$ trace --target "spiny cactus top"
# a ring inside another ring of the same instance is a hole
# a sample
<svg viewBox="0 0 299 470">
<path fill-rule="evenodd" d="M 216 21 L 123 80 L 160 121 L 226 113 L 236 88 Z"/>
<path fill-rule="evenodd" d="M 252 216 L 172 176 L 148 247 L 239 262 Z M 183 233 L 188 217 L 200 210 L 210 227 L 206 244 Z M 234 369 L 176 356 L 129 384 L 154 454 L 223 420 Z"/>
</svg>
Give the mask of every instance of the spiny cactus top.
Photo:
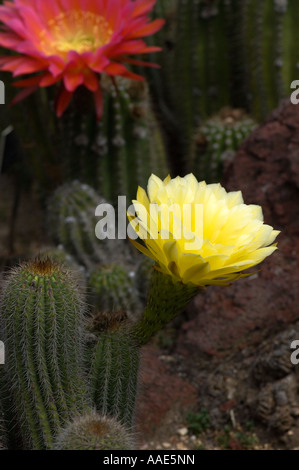
<svg viewBox="0 0 299 470">
<path fill-rule="evenodd" d="M 133 227 L 146 246 L 134 242 L 139 250 L 157 262 L 157 269 L 171 276 L 174 280 L 201 286 L 213 284 L 225 285 L 229 282 L 243 275 L 241 271 L 256 265 L 277 249 L 273 243 L 279 232 L 263 222 L 262 208 L 257 205 L 245 205 L 240 191 L 228 192 L 219 184 L 209 184 L 198 182 L 192 173 L 183 178 L 179 177 L 172 179 L 168 177 L 163 181 L 154 175 L 150 177 L 148 184 L 148 196 L 142 188 L 138 187 L 137 200 L 133 201 L 138 217 L 128 214 Z"/>
<path fill-rule="evenodd" d="M 4 286 L 1 302 L 0 333 L 6 347 L 6 360 L 0 375 L 0 391 L 10 439 L 18 438 L 25 448 L 43 449 L 52 447 L 53 439 L 59 428 L 76 415 L 86 410 L 89 405 L 89 397 L 83 372 L 83 351 L 84 305 L 77 282 L 71 274 L 48 258 L 42 259 L 38 258 L 14 269 L 8 277 Z"/>
<path fill-rule="evenodd" d="M 55 449 L 58 450 L 132 450 L 133 446 L 133 441 L 131 433 L 123 424 L 119 423 L 116 419 L 94 413 L 90 413 L 77 418 L 67 426 L 57 437 Z"/>
<path fill-rule="evenodd" d="M 127 57 L 128 54 L 142 54 L 160 50 L 156 47 L 148 47 L 141 38 L 153 34 L 162 27 L 164 20 L 160 19 L 150 22 L 148 15 L 155 4 L 155 0 L 108 0 L 86 0 L 82 1 L 68 0 L 61 2 L 57 0 L 15 0 L 0 7 L 0 20 L 5 26 L 0 34 L 0 45 L 18 53 L 19 55 L 2 58 L 1 69 L 12 72 L 16 76 L 42 72 L 27 79 L 20 80 L 16 85 L 27 88 L 25 93 L 21 92 L 19 96 L 20 99 L 40 86 L 45 87 L 61 81 L 61 86 L 57 104 L 57 114 L 61 115 L 68 105 L 75 90 L 82 84 L 94 94 L 98 118 L 102 116 L 102 96 L 98 74 L 104 73 L 112 77 L 119 75 L 139 80 L 144 78 L 126 69 L 124 63 L 139 63 Z"/>
</svg>

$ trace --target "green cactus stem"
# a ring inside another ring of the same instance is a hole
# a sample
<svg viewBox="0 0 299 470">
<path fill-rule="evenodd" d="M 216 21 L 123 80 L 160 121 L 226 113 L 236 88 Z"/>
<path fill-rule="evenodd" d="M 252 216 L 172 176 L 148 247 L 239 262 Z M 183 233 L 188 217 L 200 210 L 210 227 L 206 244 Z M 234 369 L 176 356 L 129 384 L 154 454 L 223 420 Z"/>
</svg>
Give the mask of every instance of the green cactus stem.
<svg viewBox="0 0 299 470">
<path fill-rule="evenodd" d="M 154 264 L 153 260 L 147 257 L 143 256 L 136 271 L 135 280 L 137 290 L 138 294 L 143 306 L 145 306 L 146 301 L 148 294 L 149 286 Z"/>
<path fill-rule="evenodd" d="M 117 91 L 111 84 L 110 80 L 102 80 L 102 84 L 105 91 L 105 98 L 103 118 L 95 130 L 93 150 L 97 155 L 99 163 L 98 169 L 99 187 L 100 193 L 109 200 L 116 203 L 118 195 L 125 195 L 131 200 L 134 196 L 135 187 L 144 185 L 152 172 L 165 177 L 168 172 L 164 144 L 160 130 L 152 112 L 148 89 L 145 82 L 136 82 L 125 79 L 117 79 Z"/>
<path fill-rule="evenodd" d="M 81 367 L 83 359 L 83 324 L 84 305 L 81 298 L 79 286 L 70 274 L 47 258 L 43 259 L 38 258 L 13 270 L 6 281 L 2 295 L 0 329 L 6 349 L 6 362 L 1 372 L 4 385 L 4 410 L 9 427 L 9 432 L 14 434 L 18 431 L 24 449 L 52 449 L 53 439 L 57 431 L 61 427 L 75 415 L 86 410 L 89 404 L 89 400 Z"/>
<path fill-rule="evenodd" d="M 0 450 L 5 450 L 7 447 L 7 435 L 6 424 L 4 420 L 4 415 L 2 403 L 0 400 Z M 0 376 L 1 374 L 1 367 L 4 367 L 0 365 Z M 1 385 L 1 380 L 0 383 Z"/>
<path fill-rule="evenodd" d="M 135 276 L 135 272 L 128 273 L 124 267 L 116 264 L 99 266 L 90 274 L 88 280 L 88 290 L 94 310 L 102 312 L 111 312 L 115 310 L 125 310 L 129 317 L 135 318 L 140 310 L 137 293 L 133 279 Z"/>
<path fill-rule="evenodd" d="M 107 314 L 100 313 L 94 320 L 94 330 L 97 336 L 97 343 L 94 349 L 91 372 L 93 400 L 99 413 L 114 417 L 131 428 L 133 419 L 137 389 L 140 352 L 131 334 L 131 322 L 128 321 L 126 313 L 121 311 Z"/>
<path fill-rule="evenodd" d="M 57 437 L 55 445 L 55 450 L 133 450 L 133 440 L 131 431 L 115 419 L 110 417 L 104 416 L 94 413 L 90 413 L 76 418 L 63 429 Z"/>
<path fill-rule="evenodd" d="M 154 335 L 184 310 L 191 300 L 200 292 L 199 288 L 191 284 L 187 285 L 180 282 L 174 282 L 171 276 L 166 275 L 153 268 L 150 284 L 149 293 L 145 310 L 141 319 L 131 326 L 131 333 L 137 345 L 141 346 L 146 344 Z"/>
</svg>

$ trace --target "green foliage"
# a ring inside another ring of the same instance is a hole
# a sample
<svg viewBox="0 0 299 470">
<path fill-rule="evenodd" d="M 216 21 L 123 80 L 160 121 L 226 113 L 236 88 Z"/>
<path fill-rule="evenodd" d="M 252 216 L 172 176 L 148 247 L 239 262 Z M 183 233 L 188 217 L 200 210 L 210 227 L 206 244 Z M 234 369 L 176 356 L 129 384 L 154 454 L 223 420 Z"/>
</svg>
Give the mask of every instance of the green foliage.
<svg viewBox="0 0 299 470">
<path fill-rule="evenodd" d="M 204 432 L 209 428 L 211 427 L 210 418 L 209 414 L 206 408 L 203 408 L 200 412 L 196 413 L 190 412 L 187 415 L 187 422 L 189 431 L 195 435 L 198 435 Z"/>
<path fill-rule="evenodd" d="M 257 438 L 253 432 L 252 423 L 250 423 L 249 430 L 246 422 L 247 430 L 232 430 L 228 425 L 223 428 L 223 432 L 217 436 L 217 440 L 219 444 L 223 450 L 234 449 L 250 450 L 254 449 L 254 447 L 258 442 Z"/>
<path fill-rule="evenodd" d="M 118 422 L 113 418 L 99 415 L 95 413 L 90 413 L 76 418 L 63 429 L 56 438 L 55 447 L 56 450 L 132 450 L 133 446 L 133 441 L 131 433 L 126 427 Z"/>
<path fill-rule="evenodd" d="M 54 435 L 72 416 L 85 410 L 89 403 L 85 380 L 82 374 L 84 307 L 77 283 L 71 274 L 46 258 L 24 264 L 12 271 L 5 283 L 1 305 L 0 331 L 6 350 L 6 362 L 0 373 L 4 415 L 12 442 L 15 436 L 22 441 L 22 447 L 35 449 L 52 448 Z"/>
</svg>

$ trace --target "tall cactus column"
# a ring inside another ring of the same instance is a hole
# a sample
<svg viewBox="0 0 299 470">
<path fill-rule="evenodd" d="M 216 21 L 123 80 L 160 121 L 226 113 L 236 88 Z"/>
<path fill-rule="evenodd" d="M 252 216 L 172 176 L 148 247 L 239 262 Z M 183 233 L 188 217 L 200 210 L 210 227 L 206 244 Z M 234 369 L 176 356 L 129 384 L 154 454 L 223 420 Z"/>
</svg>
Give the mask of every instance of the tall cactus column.
<svg viewBox="0 0 299 470">
<path fill-rule="evenodd" d="M 6 419 L 9 425 L 9 431 L 15 434 L 18 430 L 21 448 L 52 449 L 54 436 L 64 424 L 78 414 L 89 409 L 89 400 L 82 372 L 83 348 L 83 304 L 75 281 L 70 274 L 48 259 L 37 259 L 15 269 L 7 279 L 2 299 L 0 332 L 6 347 L 6 361 L 1 382 L 4 383 L 4 400 Z"/>
<path fill-rule="evenodd" d="M 138 374 L 140 354 L 140 349 L 137 345 L 135 339 L 131 334 L 130 322 L 124 312 L 119 311 L 106 314 L 102 313 L 95 319 L 94 328 L 98 333 L 98 340 L 94 350 L 92 366 L 92 392 L 94 401 L 98 412 L 102 414 L 117 418 L 121 422 L 130 427 L 132 426 L 138 381 Z"/>
</svg>

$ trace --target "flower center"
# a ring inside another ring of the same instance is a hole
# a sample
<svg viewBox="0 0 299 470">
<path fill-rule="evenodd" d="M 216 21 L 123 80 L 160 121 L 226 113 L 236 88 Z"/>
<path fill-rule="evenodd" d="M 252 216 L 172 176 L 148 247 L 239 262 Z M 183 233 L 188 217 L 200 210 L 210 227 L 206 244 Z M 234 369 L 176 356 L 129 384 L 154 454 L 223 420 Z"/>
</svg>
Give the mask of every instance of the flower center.
<svg viewBox="0 0 299 470">
<path fill-rule="evenodd" d="M 75 51 L 79 53 L 83 53 L 87 51 L 95 51 L 99 48 L 108 43 L 113 33 L 112 29 L 104 17 L 89 11 L 83 11 L 74 10 L 62 13 L 48 22 L 47 29 L 42 31 L 40 35 L 40 46 L 43 51 L 50 55 L 57 54 L 65 58 L 69 51 Z"/>
</svg>

